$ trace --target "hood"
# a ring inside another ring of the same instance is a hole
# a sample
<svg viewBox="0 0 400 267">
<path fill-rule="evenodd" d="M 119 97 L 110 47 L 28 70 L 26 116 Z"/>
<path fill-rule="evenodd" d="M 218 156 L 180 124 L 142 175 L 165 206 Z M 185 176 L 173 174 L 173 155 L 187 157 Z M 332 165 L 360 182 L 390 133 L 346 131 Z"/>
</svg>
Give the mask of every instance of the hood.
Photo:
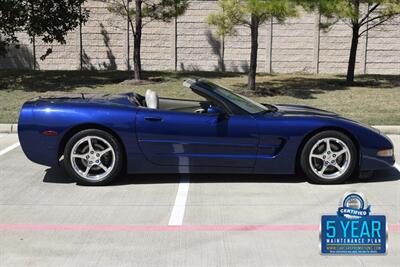
<svg viewBox="0 0 400 267">
<path fill-rule="evenodd" d="M 285 115 L 312 115 L 329 116 L 333 116 L 337 117 L 339 115 L 338 114 L 328 111 L 312 107 L 301 105 L 300 105 L 299 105 L 277 104 L 279 105 L 274 105 L 277 109 L 277 111 L 282 113 Z"/>
</svg>

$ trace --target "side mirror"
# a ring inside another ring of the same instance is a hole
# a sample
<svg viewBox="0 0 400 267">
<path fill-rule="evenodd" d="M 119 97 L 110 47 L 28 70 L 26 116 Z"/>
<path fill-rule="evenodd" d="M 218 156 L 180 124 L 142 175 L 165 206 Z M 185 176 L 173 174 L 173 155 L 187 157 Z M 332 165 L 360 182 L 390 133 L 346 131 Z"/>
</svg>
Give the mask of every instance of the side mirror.
<svg viewBox="0 0 400 267">
<path fill-rule="evenodd" d="M 207 108 L 207 114 L 216 114 L 221 115 L 226 113 L 221 109 L 218 107 L 211 105 Z"/>
</svg>

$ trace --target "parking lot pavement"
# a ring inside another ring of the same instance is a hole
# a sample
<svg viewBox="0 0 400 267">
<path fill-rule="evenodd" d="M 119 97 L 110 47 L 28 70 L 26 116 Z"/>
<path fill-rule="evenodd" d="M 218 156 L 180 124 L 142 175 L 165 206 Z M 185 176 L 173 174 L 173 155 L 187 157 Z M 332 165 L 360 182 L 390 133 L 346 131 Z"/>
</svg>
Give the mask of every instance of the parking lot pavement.
<svg viewBox="0 0 400 267">
<path fill-rule="evenodd" d="M 352 180 L 342 185 L 321 186 L 308 183 L 302 177 L 246 175 L 193 175 L 180 177 L 176 175 L 141 175 L 124 177 L 114 185 L 102 187 L 90 187 L 78 186 L 59 168 L 49 168 L 32 163 L 24 156 L 20 147 L 16 146 L 0 156 L 0 266 L 221 266 L 285 266 L 289 265 L 308 266 L 324 265 L 339 266 L 397 266 L 400 261 L 400 173 L 396 170 L 381 171 L 364 180 Z M 319 251 L 319 236 L 318 225 L 322 214 L 334 214 L 344 192 L 354 190 L 363 192 L 372 206 L 372 213 L 386 215 L 390 226 L 388 255 L 382 257 L 366 256 L 320 256 Z M 17 135 L 0 135 L 0 151 L 5 151 L 18 142 Z M 395 144 L 397 158 L 400 158 L 400 136 L 390 136 Z M 168 226 L 172 222 L 179 226 Z"/>
<path fill-rule="evenodd" d="M 0 156 L 1 156 L 18 147 L 19 147 L 19 143 L 16 135 L 14 134 L 1 134 L 0 132 Z"/>
</svg>

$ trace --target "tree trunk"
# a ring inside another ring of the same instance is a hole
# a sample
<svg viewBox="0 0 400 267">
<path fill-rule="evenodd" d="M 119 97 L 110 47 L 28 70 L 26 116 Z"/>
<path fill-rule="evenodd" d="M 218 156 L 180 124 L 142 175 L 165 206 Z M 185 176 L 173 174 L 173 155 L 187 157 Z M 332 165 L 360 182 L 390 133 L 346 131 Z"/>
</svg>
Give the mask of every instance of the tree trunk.
<svg viewBox="0 0 400 267">
<path fill-rule="evenodd" d="M 352 39 L 351 48 L 349 58 L 347 74 L 347 82 L 349 83 L 353 83 L 354 81 L 355 68 L 357 52 L 358 45 L 359 39 L 359 25 L 357 24 L 353 24 Z"/>
<path fill-rule="evenodd" d="M 251 17 L 251 27 L 250 25 L 251 33 L 251 46 L 250 65 L 248 75 L 248 89 L 251 90 L 256 90 L 256 80 L 257 64 L 258 44 L 258 34 L 259 22 L 257 17 L 253 15 Z"/>
<path fill-rule="evenodd" d="M 141 8 L 142 4 L 142 0 L 136 0 L 135 3 L 135 11 L 136 9 L 135 18 L 135 23 L 134 44 L 134 79 L 137 80 L 141 80 L 142 76 L 141 71 L 141 56 L 140 52 L 141 48 L 142 23 L 142 10 Z"/>
<path fill-rule="evenodd" d="M 32 38 L 32 42 L 33 56 L 32 54 L 33 58 L 33 70 L 36 70 L 37 68 L 36 53 L 36 46 L 35 35 L 33 35 Z"/>
<path fill-rule="evenodd" d="M 220 58 L 220 68 L 221 72 L 225 73 L 226 69 L 225 66 L 225 36 L 223 36 L 221 37 L 221 41 Z"/>
</svg>

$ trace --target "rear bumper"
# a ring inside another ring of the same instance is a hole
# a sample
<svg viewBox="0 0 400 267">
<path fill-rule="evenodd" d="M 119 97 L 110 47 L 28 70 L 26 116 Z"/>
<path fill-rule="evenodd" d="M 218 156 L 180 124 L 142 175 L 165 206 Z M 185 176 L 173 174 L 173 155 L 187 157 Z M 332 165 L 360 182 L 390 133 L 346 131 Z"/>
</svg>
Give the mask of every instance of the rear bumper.
<svg viewBox="0 0 400 267">
<path fill-rule="evenodd" d="M 47 128 L 36 124 L 32 109 L 32 103 L 26 102 L 22 108 L 20 114 L 18 126 L 18 133 L 19 141 L 21 145 L 23 151 L 27 158 L 36 163 L 47 166 L 53 166 L 58 164 L 58 145 L 59 141 L 58 136 L 45 137 L 41 133 L 42 131 L 47 129 Z"/>
<path fill-rule="evenodd" d="M 37 129 L 33 129 L 25 126 L 19 126 L 18 134 L 20 143 L 23 151 L 27 158 L 36 163 L 47 166 L 54 166 L 58 164 L 58 145 L 58 137 L 49 137 L 43 138 L 40 133 Z"/>
</svg>

